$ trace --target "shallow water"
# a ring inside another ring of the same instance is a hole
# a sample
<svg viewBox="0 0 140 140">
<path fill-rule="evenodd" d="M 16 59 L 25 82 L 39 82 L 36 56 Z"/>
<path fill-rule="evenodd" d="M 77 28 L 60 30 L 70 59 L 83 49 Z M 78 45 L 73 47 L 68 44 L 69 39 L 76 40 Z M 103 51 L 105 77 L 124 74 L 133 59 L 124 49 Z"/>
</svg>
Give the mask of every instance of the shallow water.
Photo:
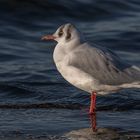
<svg viewBox="0 0 140 140">
<path fill-rule="evenodd" d="M 92 1 L 90 0 L 85 1 L 81 0 L 71 1 L 58 0 L 57 2 L 49 0 L 38 0 L 19 1 L 15 0 L 11 1 L 5 0 L 0 0 L 0 22 L 1 26 L 0 31 L 0 89 L 0 132 L 1 136 L 12 135 L 18 131 L 23 135 L 33 134 L 34 135 L 55 135 L 73 130 L 90 126 L 88 116 L 86 115 L 89 102 L 89 95 L 81 90 L 75 88 L 65 81 L 57 71 L 53 62 L 52 55 L 55 43 L 51 42 L 46 43 L 41 41 L 40 38 L 45 34 L 53 33 L 60 25 L 69 22 L 74 23 L 85 36 L 88 41 L 92 43 L 96 43 L 114 50 L 121 58 L 130 63 L 140 66 L 140 38 L 139 40 L 140 32 L 140 2 L 137 0 L 123 0 L 125 1 L 117 0 Z M 140 131 L 139 119 L 140 111 L 140 90 L 137 89 L 120 91 L 119 93 L 110 95 L 97 97 L 97 107 L 98 127 L 109 127 L 120 128 L 126 131 Z"/>
</svg>

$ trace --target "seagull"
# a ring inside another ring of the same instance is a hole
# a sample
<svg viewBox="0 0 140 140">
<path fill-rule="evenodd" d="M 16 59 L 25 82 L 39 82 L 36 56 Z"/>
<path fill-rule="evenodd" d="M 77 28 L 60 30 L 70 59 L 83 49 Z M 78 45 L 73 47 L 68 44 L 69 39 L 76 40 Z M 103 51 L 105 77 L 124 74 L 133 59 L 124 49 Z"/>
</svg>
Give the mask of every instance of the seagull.
<svg viewBox="0 0 140 140">
<path fill-rule="evenodd" d="M 86 41 L 82 34 L 80 32 L 73 24 L 69 23 L 68 23 L 59 27 L 54 34 L 50 35 L 46 35 L 42 37 L 42 40 L 53 40 L 57 41 L 57 44 L 54 50 L 53 57 L 55 64 L 57 69 L 64 78 L 66 80 L 73 85 L 78 88 L 91 94 L 91 99 L 89 111 L 89 114 L 93 114 L 95 112 L 96 108 L 96 95 L 103 95 L 116 92 L 123 89 L 130 88 L 140 88 L 140 68 L 136 66 L 128 64 L 121 59 L 120 60 L 119 56 L 110 50 L 104 47 L 94 44 L 92 45 Z"/>
</svg>

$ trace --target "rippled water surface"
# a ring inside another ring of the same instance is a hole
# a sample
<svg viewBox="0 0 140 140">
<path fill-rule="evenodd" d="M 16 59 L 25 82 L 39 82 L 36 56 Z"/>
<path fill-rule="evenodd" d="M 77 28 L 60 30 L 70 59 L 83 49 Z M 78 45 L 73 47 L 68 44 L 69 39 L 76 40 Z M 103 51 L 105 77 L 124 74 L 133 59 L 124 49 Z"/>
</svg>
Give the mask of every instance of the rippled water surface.
<svg viewBox="0 0 140 140">
<path fill-rule="evenodd" d="M 53 33 L 60 25 L 69 22 L 75 24 L 84 35 L 89 42 L 105 46 L 115 51 L 121 58 L 130 63 L 140 66 L 140 0 L 91 0 L 73 0 L 69 1 L 61 0 L 54 1 L 50 0 L 10 0 L 0 0 L 0 7 L 0 60 L 0 132 L 1 136 L 10 135 L 8 136 L 15 135 L 18 131 L 20 134 L 45 135 L 55 135 L 73 130 L 74 129 L 89 127 L 89 119 L 87 113 L 89 102 L 89 95 L 66 82 L 57 71 L 52 58 L 55 42 L 43 42 L 39 39 L 45 34 Z M 140 131 L 139 117 L 140 115 L 140 90 L 136 89 L 131 90 L 124 90 L 112 95 L 97 97 L 97 107 L 98 127 L 111 127 L 124 129 L 126 131 Z"/>
</svg>

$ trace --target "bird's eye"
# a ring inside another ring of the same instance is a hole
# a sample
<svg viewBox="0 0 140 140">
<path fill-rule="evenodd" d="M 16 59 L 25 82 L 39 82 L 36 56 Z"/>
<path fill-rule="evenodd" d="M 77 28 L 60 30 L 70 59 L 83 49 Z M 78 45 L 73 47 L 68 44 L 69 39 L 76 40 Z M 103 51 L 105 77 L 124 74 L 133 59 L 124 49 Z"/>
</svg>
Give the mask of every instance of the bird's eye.
<svg viewBox="0 0 140 140">
<path fill-rule="evenodd" d="M 59 35 L 60 38 L 63 34 L 63 31 L 59 31 L 58 35 Z"/>
</svg>

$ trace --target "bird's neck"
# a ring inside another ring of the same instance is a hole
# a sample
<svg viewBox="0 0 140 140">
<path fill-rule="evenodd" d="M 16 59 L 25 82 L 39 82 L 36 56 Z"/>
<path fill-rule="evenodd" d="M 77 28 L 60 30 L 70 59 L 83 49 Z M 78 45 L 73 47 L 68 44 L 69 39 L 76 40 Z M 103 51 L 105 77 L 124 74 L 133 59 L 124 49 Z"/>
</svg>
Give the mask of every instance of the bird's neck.
<svg viewBox="0 0 140 140">
<path fill-rule="evenodd" d="M 53 54 L 53 58 L 55 63 L 59 62 L 63 60 L 66 54 L 65 49 L 62 47 L 65 47 L 64 44 L 60 44 L 58 43 L 55 48 Z"/>
<path fill-rule="evenodd" d="M 67 55 L 76 49 L 84 43 L 85 42 L 80 42 L 80 40 L 73 40 L 71 41 L 66 43 L 60 42 L 57 44 L 54 50 L 53 56 L 55 63 L 59 61 L 63 61 L 65 56 Z"/>
</svg>

